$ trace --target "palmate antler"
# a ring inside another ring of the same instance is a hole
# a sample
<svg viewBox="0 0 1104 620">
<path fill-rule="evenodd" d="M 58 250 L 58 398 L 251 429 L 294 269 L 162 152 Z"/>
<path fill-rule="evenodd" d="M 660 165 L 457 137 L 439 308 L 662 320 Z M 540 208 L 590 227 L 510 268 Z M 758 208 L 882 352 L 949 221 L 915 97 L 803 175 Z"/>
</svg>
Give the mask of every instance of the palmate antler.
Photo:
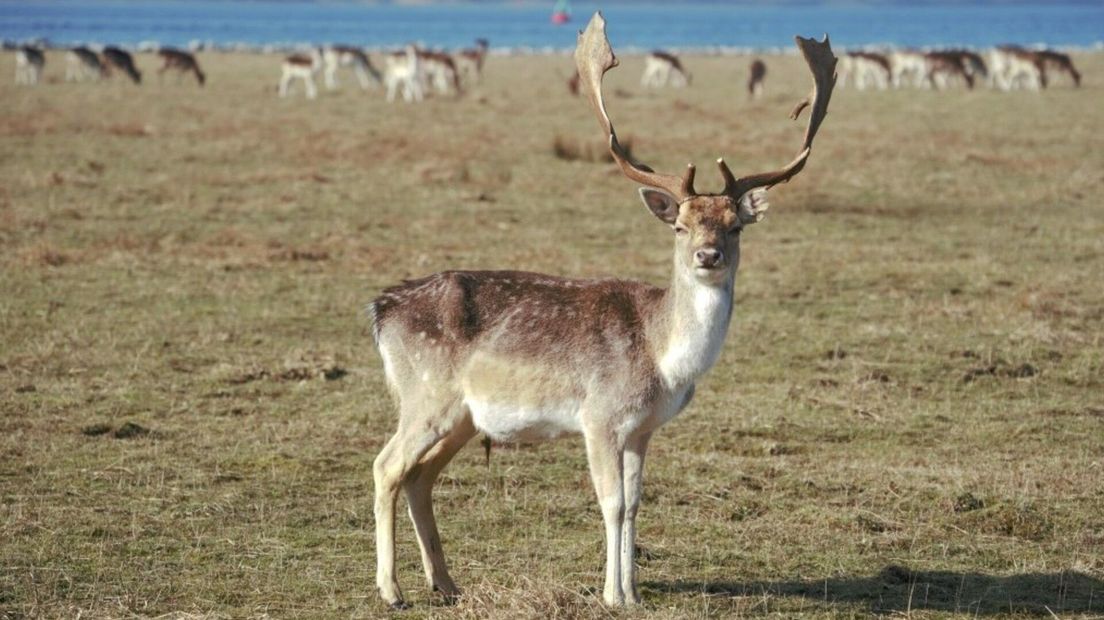
<svg viewBox="0 0 1104 620">
<path fill-rule="evenodd" d="M 600 12 L 596 12 L 585 30 L 579 33 L 575 59 L 582 87 L 596 113 L 600 124 L 608 137 L 610 151 L 624 174 L 633 181 L 668 192 L 680 202 L 697 195 L 693 185 L 696 167 L 690 163 L 683 177 L 658 173 L 645 165 L 629 160 L 617 137 L 604 105 L 601 84 L 605 72 L 619 64 L 609 44 L 605 31 L 605 21 Z M 826 114 L 829 101 L 836 79 L 835 68 L 837 59 L 832 53 L 829 40 L 826 34 L 823 41 L 794 37 L 813 75 L 814 85 L 811 94 L 795 106 L 790 116 L 795 121 L 806 106 L 812 108 L 801 151 L 794 160 L 783 169 L 736 178 L 722 158 L 717 162 L 726 185 L 719 195 L 726 195 L 738 200 L 750 190 L 761 187 L 769 187 L 787 181 L 802 170 L 810 153 L 813 140 Z"/>
</svg>

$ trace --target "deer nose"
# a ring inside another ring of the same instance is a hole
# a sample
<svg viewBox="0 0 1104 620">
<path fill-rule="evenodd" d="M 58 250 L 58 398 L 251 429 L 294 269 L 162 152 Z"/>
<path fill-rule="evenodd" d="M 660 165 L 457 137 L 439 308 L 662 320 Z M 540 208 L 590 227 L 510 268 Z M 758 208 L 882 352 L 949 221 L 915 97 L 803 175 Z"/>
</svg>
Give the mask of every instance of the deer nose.
<svg viewBox="0 0 1104 620">
<path fill-rule="evenodd" d="M 697 266 L 707 268 L 713 268 L 721 264 L 724 258 L 723 252 L 715 248 L 705 248 L 696 251 L 694 256 Z"/>
</svg>

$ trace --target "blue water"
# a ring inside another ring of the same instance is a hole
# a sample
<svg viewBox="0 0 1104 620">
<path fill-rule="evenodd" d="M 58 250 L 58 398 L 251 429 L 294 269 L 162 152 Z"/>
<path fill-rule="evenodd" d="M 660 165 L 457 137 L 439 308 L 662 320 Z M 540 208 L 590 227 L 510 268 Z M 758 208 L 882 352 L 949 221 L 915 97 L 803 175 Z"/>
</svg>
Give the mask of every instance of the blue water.
<svg viewBox="0 0 1104 620">
<path fill-rule="evenodd" d="M 558 27 L 548 23 L 551 4 L 482 3 L 478 4 L 414 5 L 256 1 L 252 2 L 159 0 L 143 2 L 112 0 L 0 1 L 0 38 L 10 41 L 45 39 L 54 44 L 97 43 L 137 44 L 145 41 L 182 47 L 194 41 L 257 46 L 336 42 L 375 47 L 397 46 L 413 41 L 430 46 L 456 47 L 470 45 L 475 37 L 489 38 L 494 48 L 570 49 L 574 46 L 575 33 L 594 9 L 601 8 L 608 19 L 611 43 L 620 50 L 655 48 L 689 49 L 744 48 L 767 49 L 791 47 L 793 34 L 817 35 L 828 31 L 837 47 L 882 44 L 914 46 L 962 45 L 980 47 L 1009 42 L 1064 47 L 1098 46 L 1104 38 L 1104 2 L 1010 4 L 861 5 L 818 4 L 797 6 L 703 2 L 682 2 L 665 4 L 574 2 L 574 22 Z"/>
</svg>

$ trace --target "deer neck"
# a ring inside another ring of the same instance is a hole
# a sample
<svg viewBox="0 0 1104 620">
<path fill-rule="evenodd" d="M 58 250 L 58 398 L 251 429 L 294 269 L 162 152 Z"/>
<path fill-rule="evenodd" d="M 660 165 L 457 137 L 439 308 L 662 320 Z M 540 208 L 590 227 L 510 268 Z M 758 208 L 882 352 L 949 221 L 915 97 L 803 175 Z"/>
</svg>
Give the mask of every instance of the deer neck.
<svg viewBox="0 0 1104 620">
<path fill-rule="evenodd" d="M 699 281 L 690 270 L 679 265 L 676 260 L 672 281 L 665 295 L 663 311 L 659 321 L 657 355 L 660 374 L 668 389 L 675 390 L 689 386 L 715 363 L 719 355 L 728 330 L 733 304 L 734 269 L 721 283 L 709 284 Z"/>
</svg>

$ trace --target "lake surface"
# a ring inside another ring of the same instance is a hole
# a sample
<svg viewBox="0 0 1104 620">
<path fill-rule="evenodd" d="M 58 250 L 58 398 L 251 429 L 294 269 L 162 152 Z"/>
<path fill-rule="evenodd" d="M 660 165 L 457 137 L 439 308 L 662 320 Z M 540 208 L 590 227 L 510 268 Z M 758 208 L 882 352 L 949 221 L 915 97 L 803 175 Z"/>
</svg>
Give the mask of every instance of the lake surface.
<svg viewBox="0 0 1104 620">
<path fill-rule="evenodd" d="M 686 50 L 728 50 L 792 48 L 793 34 L 818 35 L 828 31 L 837 47 L 876 45 L 985 47 L 1000 43 L 1043 44 L 1059 47 L 1100 47 L 1104 36 L 1104 2 L 1019 4 L 1002 6 L 957 4 L 917 6 L 913 4 L 780 6 L 744 5 L 737 3 L 573 3 L 573 21 L 564 26 L 553 26 L 549 19 L 551 4 L 494 3 L 433 5 L 285 2 L 67 0 L 18 2 L 0 0 L 0 38 L 10 41 L 45 39 L 56 45 L 94 43 L 188 45 L 195 42 L 256 47 L 336 42 L 373 47 L 395 47 L 412 41 L 433 47 L 469 46 L 477 36 L 490 39 L 492 47 L 544 51 L 573 49 L 576 33 L 594 9 L 601 8 L 609 21 L 609 36 L 614 47 L 625 52 L 659 47 Z"/>
</svg>

